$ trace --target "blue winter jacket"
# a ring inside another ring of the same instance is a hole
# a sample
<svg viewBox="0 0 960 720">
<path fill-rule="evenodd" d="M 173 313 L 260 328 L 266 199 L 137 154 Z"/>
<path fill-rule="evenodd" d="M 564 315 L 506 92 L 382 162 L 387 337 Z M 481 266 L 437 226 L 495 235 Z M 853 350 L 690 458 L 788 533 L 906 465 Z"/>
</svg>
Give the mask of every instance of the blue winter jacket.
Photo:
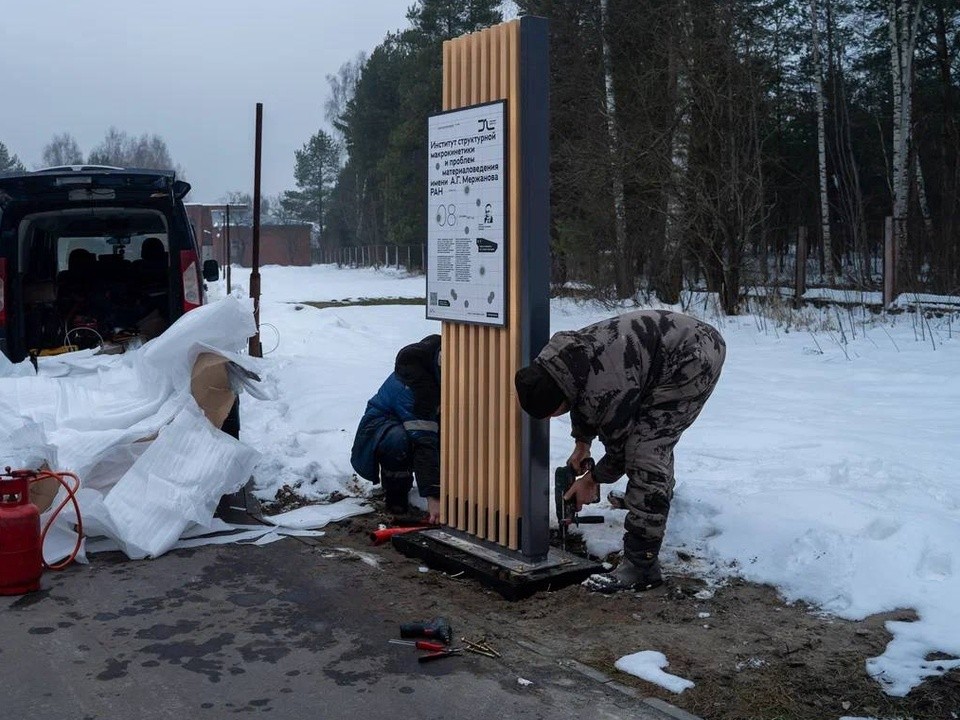
<svg viewBox="0 0 960 720">
<path fill-rule="evenodd" d="M 358 475 L 374 483 L 380 482 L 380 466 L 390 469 L 412 469 L 416 478 L 419 494 L 423 497 L 439 497 L 439 336 L 430 336 L 421 342 L 406 347 L 398 353 L 396 369 L 381 386 L 375 396 L 368 401 L 365 412 L 359 424 L 352 451 L 351 462 Z"/>
</svg>

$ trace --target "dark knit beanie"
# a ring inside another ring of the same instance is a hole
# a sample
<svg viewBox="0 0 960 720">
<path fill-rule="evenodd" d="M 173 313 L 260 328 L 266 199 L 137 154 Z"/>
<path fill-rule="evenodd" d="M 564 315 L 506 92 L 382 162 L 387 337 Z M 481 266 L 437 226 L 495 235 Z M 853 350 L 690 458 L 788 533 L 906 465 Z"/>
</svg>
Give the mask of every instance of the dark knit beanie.
<svg viewBox="0 0 960 720">
<path fill-rule="evenodd" d="M 515 375 L 515 385 L 519 401 L 522 409 L 534 418 L 542 419 L 550 416 L 567 400 L 560 387 L 547 371 L 538 364 L 534 363 L 517 371 Z"/>
</svg>

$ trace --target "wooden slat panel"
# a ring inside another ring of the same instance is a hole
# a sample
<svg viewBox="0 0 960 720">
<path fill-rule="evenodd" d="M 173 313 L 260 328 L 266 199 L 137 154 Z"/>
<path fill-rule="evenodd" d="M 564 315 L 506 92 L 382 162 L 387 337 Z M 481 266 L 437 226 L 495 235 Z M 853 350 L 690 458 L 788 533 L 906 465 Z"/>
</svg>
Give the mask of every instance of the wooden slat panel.
<svg viewBox="0 0 960 720">
<path fill-rule="evenodd" d="M 453 440 L 453 423 L 454 415 L 444 404 L 443 398 L 450 398 L 453 380 L 453 372 L 441 372 L 441 403 L 442 407 L 441 418 L 441 523 L 448 524 L 455 522 L 455 515 L 452 504 L 455 498 L 450 481 L 450 474 Z M 452 107 L 453 84 L 451 80 L 451 60 L 453 52 L 453 43 L 447 40 L 443 45 L 443 74 L 442 107 L 445 111 Z M 445 323 L 441 325 L 441 364 L 450 363 L 454 345 L 451 325 Z"/>
<path fill-rule="evenodd" d="M 456 450 L 458 457 L 458 508 L 457 527 L 461 530 L 467 530 L 467 518 L 469 503 L 469 476 L 475 470 L 468 465 L 467 449 L 475 440 L 469 435 L 468 398 L 467 389 L 473 383 L 468 374 L 468 365 L 469 361 L 467 344 L 468 326 L 458 324 L 456 339 L 458 350 L 458 368 L 460 379 L 458 390 L 458 397 L 456 421 L 458 426 L 458 446 Z M 457 90 L 457 107 L 463 107 L 470 104 L 470 71 L 469 44 L 462 38 L 457 41 L 457 71 L 455 76 L 459 78 L 459 86 Z"/>
<path fill-rule="evenodd" d="M 501 397 L 498 388 L 500 347 L 507 335 L 502 329 L 490 328 L 489 333 L 490 340 L 488 349 L 486 378 L 487 387 L 491 388 L 490 397 L 490 430 L 488 434 L 488 482 L 486 503 L 488 508 L 486 537 L 490 540 L 499 541 L 497 514 L 499 491 L 502 474 L 500 469 L 502 460 L 497 429 L 500 423 Z M 487 34 L 490 40 L 490 50 L 489 61 L 490 65 L 489 90 L 491 100 L 505 98 L 505 93 L 501 87 L 500 66 L 500 51 L 503 33 L 502 29 L 494 29 Z"/>
<path fill-rule="evenodd" d="M 447 110 L 507 98 L 509 193 L 507 197 L 505 236 L 508 273 L 506 329 L 443 323 L 442 436 L 442 522 L 517 550 L 519 546 L 521 440 L 519 410 L 513 397 L 513 375 L 520 362 L 521 343 L 520 324 L 521 281 L 520 253 L 519 58 L 519 22 L 515 21 L 444 43 L 443 108 Z"/>
<path fill-rule="evenodd" d="M 486 540 L 487 534 L 488 463 L 488 449 L 485 444 L 478 442 L 476 459 L 477 485 L 474 497 L 477 516 L 476 534 Z M 479 55 L 477 62 L 480 72 L 478 92 L 478 102 L 489 102 L 492 98 L 489 85 L 490 69 L 490 59 L 489 54 L 491 33 L 477 33 L 477 42 L 479 46 Z M 476 380 L 482 384 L 487 377 L 488 357 L 488 340 L 491 334 L 491 328 L 478 327 L 478 343 L 476 349 L 478 359 Z M 479 392 L 477 420 L 479 431 L 477 440 L 488 437 L 490 420 L 489 407 L 491 392 Z"/>
</svg>

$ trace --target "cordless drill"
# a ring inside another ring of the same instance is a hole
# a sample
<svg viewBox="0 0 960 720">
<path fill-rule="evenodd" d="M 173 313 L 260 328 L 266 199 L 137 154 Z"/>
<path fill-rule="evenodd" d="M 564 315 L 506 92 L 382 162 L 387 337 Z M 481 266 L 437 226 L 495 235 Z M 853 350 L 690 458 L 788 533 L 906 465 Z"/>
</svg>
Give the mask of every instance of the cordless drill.
<svg viewBox="0 0 960 720">
<path fill-rule="evenodd" d="M 570 465 L 556 468 L 555 473 L 554 495 L 557 520 L 563 548 L 565 551 L 568 529 L 571 524 L 577 525 L 584 524 L 602 524 L 605 520 L 603 516 L 579 515 L 576 510 L 576 499 L 564 500 L 564 496 L 576 480 L 594 469 L 595 464 L 592 458 L 587 458 L 581 462 L 581 472 L 579 476 Z M 598 493 L 593 502 L 599 501 L 599 486 Z"/>
<path fill-rule="evenodd" d="M 400 634 L 401 638 L 424 638 L 432 640 L 439 640 L 448 645 L 452 642 L 453 635 L 451 626 L 447 619 L 441 617 L 437 617 L 430 620 L 421 622 L 406 623 L 400 625 Z"/>
</svg>

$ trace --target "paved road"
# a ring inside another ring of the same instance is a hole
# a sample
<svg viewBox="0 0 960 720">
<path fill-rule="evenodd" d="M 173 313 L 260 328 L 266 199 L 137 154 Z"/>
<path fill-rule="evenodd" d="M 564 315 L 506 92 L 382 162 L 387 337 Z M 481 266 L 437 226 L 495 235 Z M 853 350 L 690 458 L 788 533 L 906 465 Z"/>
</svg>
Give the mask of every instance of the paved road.
<svg viewBox="0 0 960 720">
<path fill-rule="evenodd" d="M 469 655 L 419 666 L 411 650 L 385 642 L 396 635 L 397 620 L 383 605 L 389 593 L 364 564 L 329 557 L 293 539 L 260 548 L 230 545 L 175 552 L 153 561 L 131 562 L 118 555 L 96 555 L 92 564 L 45 575 L 41 592 L 18 598 L 0 598 L 0 666 L 3 670 L 2 717 L 38 720 L 146 720 L 176 718 L 224 718 L 236 713 L 269 713 L 288 720 L 335 718 L 377 719 L 484 718 L 642 718 L 661 720 L 667 716 L 552 663 L 532 661 L 529 667 Z M 523 688 L 517 683 L 518 669 L 535 684 Z"/>
</svg>

